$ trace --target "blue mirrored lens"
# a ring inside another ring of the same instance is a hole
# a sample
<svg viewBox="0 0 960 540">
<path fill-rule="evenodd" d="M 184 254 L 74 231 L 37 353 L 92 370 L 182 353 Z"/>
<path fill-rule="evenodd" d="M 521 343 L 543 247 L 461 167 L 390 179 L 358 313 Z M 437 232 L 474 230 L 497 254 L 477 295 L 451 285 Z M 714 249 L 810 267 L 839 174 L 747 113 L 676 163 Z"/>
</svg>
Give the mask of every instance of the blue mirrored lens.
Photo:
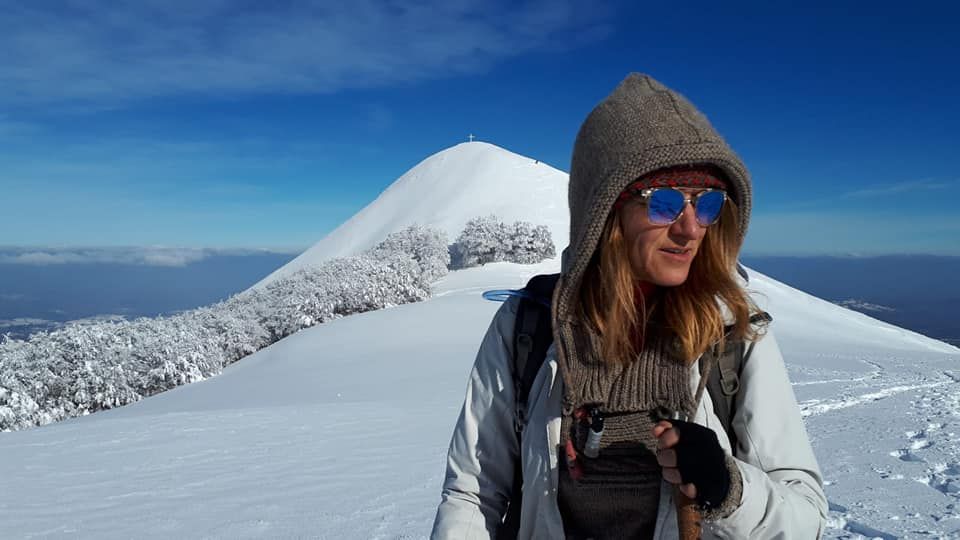
<svg viewBox="0 0 960 540">
<path fill-rule="evenodd" d="M 709 191 L 699 195 L 696 202 L 696 216 L 699 224 L 705 226 L 713 224 L 719 219 L 723 206 L 725 200 L 724 193 L 720 191 Z"/>
<path fill-rule="evenodd" d="M 651 223 L 659 225 L 664 225 L 672 223 L 679 216 L 683 209 L 685 204 L 685 199 L 682 193 L 673 189 L 658 189 L 653 192 L 649 198 L 648 203 L 648 216 Z"/>
</svg>

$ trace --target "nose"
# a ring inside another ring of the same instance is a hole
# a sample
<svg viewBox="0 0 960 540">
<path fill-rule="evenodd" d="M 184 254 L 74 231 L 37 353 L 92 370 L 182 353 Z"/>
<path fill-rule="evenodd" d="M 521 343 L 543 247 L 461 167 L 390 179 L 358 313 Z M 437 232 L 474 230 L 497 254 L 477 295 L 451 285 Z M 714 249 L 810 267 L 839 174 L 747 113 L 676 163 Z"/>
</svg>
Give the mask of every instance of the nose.
<svg viewBox="0 0 960 540">
<path fill-rule="evenodd" d="M 696 218 L 695 209 L 692 204 L 686 204 L 680 216 L 671 226 L 671 232 L 675 236 L 687 240 L 697 239 L 703 233 L 703 227 L 701 227 Z"/>
</svg>

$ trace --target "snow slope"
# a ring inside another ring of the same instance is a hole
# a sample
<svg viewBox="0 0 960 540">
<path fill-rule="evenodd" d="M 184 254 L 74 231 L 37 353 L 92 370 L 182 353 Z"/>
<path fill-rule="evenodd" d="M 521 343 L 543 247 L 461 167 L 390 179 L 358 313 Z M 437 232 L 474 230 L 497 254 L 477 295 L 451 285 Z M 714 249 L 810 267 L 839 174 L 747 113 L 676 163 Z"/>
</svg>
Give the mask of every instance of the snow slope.
<svg viewBox="0 0 960 540">
<path fill-rule="evenodd" d="M 497 146 L 480 141 L 459 144 L 428 157 L 394 182 L 376 199 L 305 252 L 255 285 L 259 287 L 304 267 L 331 258 L 351 255 L 373 246 L 390 234 L 415 224 L 435 226 L 447 233 L 450 243 L 455 240 L 468 220 L 477 216 L 495 214 L 507 223 L 523 219 L 537 225 L 545 225 L 550 229 L 558 254 L 567 243 L 569 224 L 566 199 L 567 174 L 536 160 L 515 154 Z"/>
<path fill-rule="evenodd" d="M 476 348 L 497 304 L 480 299 L 480 290 L 519 286 L 534 273 L 556 270 L 556 260 L 534 266 L 499 263 L 452 273 L 437 285 L 437 297 L 425 302 L 350 317 L 300 332 L 228 368 L 221 376 L 167 392 L 133 405 L 40 428 L 0 434 L 0 529 L 4 538 L 423 538 L 428 534 L 439 495 L 446 448 Z M 829 539 L 861 534 L 883 537 L 952 537 L 960 530 L 960 512 L 954 506 L 960 497 L 960 350 L 865 318 L 860 314 L 817 300 L 754 272 L 751 283 L 776 318 L 775 325 L 825 478 L 832 511 Z"/>
<path fill-rule="evenodd" d="M 521 286 L 532 274 L 558 271 L 558 259 L 531 266 L 499 263 L 452 273 L 436 285 L 435 297 L 424 302 L 349 317 L 297 333 L 227 368 L 221 376 L 170 391 L 132 405 L 35 429 L 0 434 L 0 538 L 422 538 L 427 536 L 439 498 L 445 452 L 475 352 L 497 304 L 480 299 L 482 290 Z M 960 538 L 960 350 L 802 293 L 751 271 L 757 301 L 771 313 L 806 424 L 826 478 L 831 510 L 827 538 L 876 537 Z M 491 145 L 470 142 L 433 155 L 399 179 L 375 201 L 312 248 L 260 284 L 322 259 L 353 253 L 414 222 L 439 226 L 453 238 L 468 218 L 493 212 L 508 220 L 522 219 L 551 227 L 559 250 L 566 242 L 566 174 Z"/>
</svg>

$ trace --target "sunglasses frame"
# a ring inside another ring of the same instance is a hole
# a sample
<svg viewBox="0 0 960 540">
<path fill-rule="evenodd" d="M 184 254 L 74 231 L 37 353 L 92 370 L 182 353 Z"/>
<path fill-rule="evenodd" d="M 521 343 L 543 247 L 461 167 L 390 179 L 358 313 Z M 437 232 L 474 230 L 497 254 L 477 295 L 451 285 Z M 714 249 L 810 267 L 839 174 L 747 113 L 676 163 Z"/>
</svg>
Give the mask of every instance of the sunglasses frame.
<svg viewBox="0 0 960 540">
<path fill-rule="evenodd" d="M 646 188 L 638 191 L 634 190 L 631 195 L 637 198 L 642 199 L 647 203 L 647 216 L 651 223 L 658 226 L 669 226 L 676 222 L 682 215 L 688 204 L 693 206 L 696 215 L 696 207 L 700 197 L 707 193 L 718 192 L 723 195 L 723 201 L 721 204 L 721 211 L 713 221 L 707 224 L 702 224 L 697 216 L 697 222 L 700 226 L 707 227 L 714 225 L 719 221 L 723 206 L 727 203 L 728 197 L 726 190 L 709 188 L 703 190 L 692 196 L 691 196 L 677 188 L 669 187 L 658 187 L 654 188 Z M 648 202 L 655 192 L 660 190 L 670 190 L 679 192 L 684 198 L 684 203 L 677 215 L 669 223 L 655 223 L 650 216 L 650 207 Z"/>
</svg>

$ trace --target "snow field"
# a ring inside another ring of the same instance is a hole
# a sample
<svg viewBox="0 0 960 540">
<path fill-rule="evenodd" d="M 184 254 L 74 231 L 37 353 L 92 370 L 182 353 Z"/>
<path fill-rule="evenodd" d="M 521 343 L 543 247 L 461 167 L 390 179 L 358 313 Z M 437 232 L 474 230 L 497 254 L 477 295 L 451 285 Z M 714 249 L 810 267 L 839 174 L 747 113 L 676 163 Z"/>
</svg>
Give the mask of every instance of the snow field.
<svg viewBox="0 0 960 540">
<path fill-rule="evenodd" d="M 861 356 L 862 374 L 845 380 L 823 367 L 824 380 L 793 384 L 826 484 L 826 491 L 831 505 L 829 538 L 855 538 L 859 536 L 886 538 L 932 537 L 953 538 L 960 534 L 960 514 L 956 509 L 960 492 L 960 407 L 960 386 L 954 374 L 960 355 L 928 353 L 879 352 Z M 809 378 L 811 370 L 794 367 L 805 365 L 805 354 L 789 355 L 791 377 L 801 369 Z"/>
<path fill-rule="evenodd" d="M 457 415 L 473 353 L 465 351 L 476 347 L 497 306 L 474 295 L 462 295 L 350 317 L 301 332 L 225 370 L 221 376 L 170 391 L 130 406 L 40 428 L 0 435 L 0 474 L 7 488 L 0 491 L 0 529 L 10 538 L 388 538 L 425 536 L 438 501 L 447 443 Z"/>
</svg>

